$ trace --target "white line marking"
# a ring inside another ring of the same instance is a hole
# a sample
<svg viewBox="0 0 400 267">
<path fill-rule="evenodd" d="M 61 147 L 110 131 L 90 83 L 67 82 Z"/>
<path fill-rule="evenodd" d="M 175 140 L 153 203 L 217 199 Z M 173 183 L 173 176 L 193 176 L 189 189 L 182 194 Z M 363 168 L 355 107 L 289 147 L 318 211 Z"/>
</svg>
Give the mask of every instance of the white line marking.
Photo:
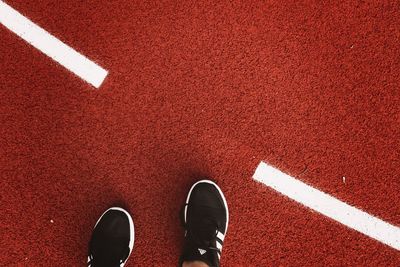
<svg viewBox="0 0 400 267">
<path fill-rule="evenodd" d="M 270 166 L 262 161 L 257 168 L 253 177 L 256 180 L 268 186 L 286 196 L 324 215 L 331 218 L 344 225 L 381 242 L 395 249 L 400 250 L 400 228 L 390 224 L 361 210 L 351 206 L 296 179 Z"/>
<path fill-rule="evenodd" d="M 39 50 L 56 61 L 69 70 L 74 73 L 82 79 L 96 87 L 99 88 L 107 75 L 108 71 L 99 66 L 72 48 L 68 46 L 21 14 L 8 5 L 4 2 L 0 0 L 0 23 Z"/>
</svg>

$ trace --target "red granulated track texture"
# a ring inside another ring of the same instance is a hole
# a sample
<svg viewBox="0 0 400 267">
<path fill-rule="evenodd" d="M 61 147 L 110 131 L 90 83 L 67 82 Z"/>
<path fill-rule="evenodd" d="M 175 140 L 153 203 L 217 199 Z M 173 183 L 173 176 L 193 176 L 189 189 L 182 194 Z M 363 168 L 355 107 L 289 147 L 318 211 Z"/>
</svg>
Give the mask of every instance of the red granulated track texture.
<svg viewBox="0 0 400 267">
<path fill-rule="evenodd" d="M 134 251 L 126 266 L 176 266 L 183 240 L 178 213 L 192 183 L 205 176 L 213 178 L 224 191 L 230 208 L 231 218 L 222 257 L 222 266 L 400 266 L 400 256 L 398 251 L 350 229 L 305 207 L 254 181 L 252 176 L 259 162 L 264 161 L 316 188 L 395 225 L 400 225 L 400 92 L 400 7 L 397 1 L 137 1 L 7 0 L 8 4 L 57 37 L 109 71 L 104 84 L 97 90 L 28 44 L 3 26 L 0 26 L 0 266 L 85 266 L 92 227 L 104 210 L 113 205 L 123 205 L 133 214 L 136 232 Z"/>
</svg>

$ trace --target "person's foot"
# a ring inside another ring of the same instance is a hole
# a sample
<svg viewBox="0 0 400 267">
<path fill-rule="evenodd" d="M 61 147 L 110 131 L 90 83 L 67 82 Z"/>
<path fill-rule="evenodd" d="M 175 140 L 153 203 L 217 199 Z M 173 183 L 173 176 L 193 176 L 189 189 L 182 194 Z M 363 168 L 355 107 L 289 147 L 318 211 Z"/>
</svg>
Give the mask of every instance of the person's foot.
<svg viewBox="0 0 400 267">
<path fill-rule="evenodd" d="M 93 267 L 123 267 L 132 250 L 134 241 L 134 227 L 132 219 L 129 213 L 124 209 L 116 207 L 112 207 L 105 212 L 103 214 L 97 222 L 94 228 L 89 245 L 88 262 L 88 266 Z"/>
<path fill-rule="evenodd" d="M 212 267 L 219 267 L 222 247 L 224 239 L 228 226 L 229 216 L 228 207 L 224 196 L 221 190 L 214 182 L 207 180 L 201 180 L 193 185 L 188 194 L 182 216 L 183 222 L 185 229 L 185 240 L 183 252 L 180 258 L 180 267 L 183 262 L 200 261 L 205 263 Z"/>
</svg>

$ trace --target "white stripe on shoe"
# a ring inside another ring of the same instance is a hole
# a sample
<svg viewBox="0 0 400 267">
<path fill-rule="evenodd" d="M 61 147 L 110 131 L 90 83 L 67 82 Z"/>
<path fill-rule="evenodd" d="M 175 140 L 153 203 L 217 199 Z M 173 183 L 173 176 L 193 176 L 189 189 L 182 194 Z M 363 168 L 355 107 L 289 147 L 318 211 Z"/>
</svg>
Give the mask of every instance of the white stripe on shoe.
<svg viewBox="0 0 400 267">
<path fill-rule="evenodd" d="M 216 246 L 219 250 L 222 250 L 222 245 L 217 239 Z"/>
<path fill-rule="evenodd" d="M 225 241 L 224 240 L 225 235 L 221 232 L 218 231 L 217 235 L 217 239 L 218 237 L 221 241 Z"/>
</svg>

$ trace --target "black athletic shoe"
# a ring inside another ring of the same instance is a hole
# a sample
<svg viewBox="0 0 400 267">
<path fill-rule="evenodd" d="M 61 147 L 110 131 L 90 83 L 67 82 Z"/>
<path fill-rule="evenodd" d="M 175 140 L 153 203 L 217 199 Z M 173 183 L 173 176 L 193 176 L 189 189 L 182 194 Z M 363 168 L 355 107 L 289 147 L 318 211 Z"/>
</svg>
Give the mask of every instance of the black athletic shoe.
<svg viewBox="0 0 400 267">
<path fill-rule="evenodd" d="M 88 266 L 93 267 L 123 267 L 132 250 L 134 241 L 134 227 L 132 219 L 129 213 L 121 208 L 113 207 L 104 212 L 103 214 L 97 222 L 94 228 L 89 246 L 88 261 Z"/>
<path fill-rule="evenodd" d="M 182 212 L 183 222 L 185 229 L 185 242 L 182 255 L 179 263 L 181 267 L 184 261 L 203 261 L 211 267 L 219 267 L 222 247 L 224 239 L 228 226 L 229 216 L 228 207 L 224 196 L 221 190 L 214 182 L 207 180 L 201 180 L 192 186 L 187 197 L 185 206 Z"/>
</svg>

